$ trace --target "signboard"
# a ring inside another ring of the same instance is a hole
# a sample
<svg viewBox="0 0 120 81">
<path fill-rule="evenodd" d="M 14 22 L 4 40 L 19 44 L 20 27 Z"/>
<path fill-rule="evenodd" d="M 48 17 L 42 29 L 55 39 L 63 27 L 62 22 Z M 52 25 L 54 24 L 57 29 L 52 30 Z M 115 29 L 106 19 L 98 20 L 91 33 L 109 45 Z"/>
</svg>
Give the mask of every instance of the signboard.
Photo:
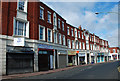
<svg viewBox="0 0 120 81">
<path fill-rule="evenodd" d="M 85 56 L 85 53 L 79 53 L 78 55 L 79 57 L 84 56 Z"/>
<path fill-rule="evenodd" d="M 24 46 L 25 44 L 25 38 L 14 38 L 14 46 Z"/>
<path fill-rule="evenodd" d="M 76 55 L 76 51 L 68 51 L 68 55 Z"/>
<path fill-rule="evenodd" d="M 53 49 L 53 46 L 50 45 L 40 44 L 39 43 L 38 48 L 50 49 Z"/>
<path fill-rule="evenodd" d="M 104 55 L 104 53 L 98 53 L 99 57 L 101 55 Z"/>
</svg>

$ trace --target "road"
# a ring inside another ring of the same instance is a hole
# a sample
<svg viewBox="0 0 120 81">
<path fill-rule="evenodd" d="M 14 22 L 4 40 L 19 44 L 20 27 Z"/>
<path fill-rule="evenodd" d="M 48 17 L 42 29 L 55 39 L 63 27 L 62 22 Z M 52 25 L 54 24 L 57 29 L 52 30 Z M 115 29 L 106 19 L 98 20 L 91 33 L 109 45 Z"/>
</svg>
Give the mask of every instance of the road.
<svg viewBox="0 0 120 81">
<path fill-rule="evenodd" d="M 116 61 L 114 62 L 104 63 L 92 65 L 84 66 L 80 67 L 76 67 L 72 69 L 67 70 L 59 72 L 53 73 L 42 75 L 33 76 L 21 78 L 18 79 L 27 79 L 25 80 L 29 79 L 33 79 L 31 80 L 38 79 L 43 79 L 42 81 L 44 81 L 44 79 L 116 79 L 120 79 L 119 76 L 120 78 L 120 74 L 117 68 L 120 66 L 120 61 Z"/>
</svg>

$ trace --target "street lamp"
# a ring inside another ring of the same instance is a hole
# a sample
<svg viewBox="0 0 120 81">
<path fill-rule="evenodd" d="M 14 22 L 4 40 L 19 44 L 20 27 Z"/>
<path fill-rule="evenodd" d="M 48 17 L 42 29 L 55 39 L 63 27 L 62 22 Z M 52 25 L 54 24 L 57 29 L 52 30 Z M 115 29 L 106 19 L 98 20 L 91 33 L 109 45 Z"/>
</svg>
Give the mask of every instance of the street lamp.
<svg viewBox="0 0 120 81">
<path fill-rule="evenodd" d="M 94 14 L 106 13 L 111 13 L 120 14 L 117 12 L 97 12 Z"/>
</svg>

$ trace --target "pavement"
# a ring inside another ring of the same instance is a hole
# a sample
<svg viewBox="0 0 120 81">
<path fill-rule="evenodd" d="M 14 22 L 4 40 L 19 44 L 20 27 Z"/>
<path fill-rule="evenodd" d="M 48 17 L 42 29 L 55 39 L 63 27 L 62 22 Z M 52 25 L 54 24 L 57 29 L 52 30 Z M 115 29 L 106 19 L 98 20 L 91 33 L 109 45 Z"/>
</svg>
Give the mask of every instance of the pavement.
<svg viewBox="0 0 120 81">
<path fill-rule="evenodd" d="M 2 78 L 2 80 L 7 79 L 14 79 L 28 77 L 33 76 L 42 75 L 54 73 L 58 72 L 72 69 L 77 67 L 88 66 L 100 64 L 106 63 L 106 62 L 101 62 L 103 63 L 90 64 L 80 65 L 74 66 L 63 68 L 57 69 L 46 71 L 36 72 L 32 73 L 18 74 L 7 75 L 1 76 Z M 112 62 L 114 61 L 110 61 L 108 62 L 107 63 Z"/>
</svg>

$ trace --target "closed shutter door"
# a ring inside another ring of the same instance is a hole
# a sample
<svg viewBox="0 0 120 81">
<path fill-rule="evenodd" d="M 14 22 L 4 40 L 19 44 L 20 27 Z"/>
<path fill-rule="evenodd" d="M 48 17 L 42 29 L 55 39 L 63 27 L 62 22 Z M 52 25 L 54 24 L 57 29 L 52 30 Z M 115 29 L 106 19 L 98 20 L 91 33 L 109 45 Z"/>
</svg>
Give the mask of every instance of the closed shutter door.
<svg viewBox="0 0 120 81">
<path fill-rule="evenodd" d="M 59 68 L 63 68 L 67 66 L 67 55 L 61 55 L 63 54 L 59 55 Z"/>
<path fill-rule="evenodd" d="M 34 59 L 32 58 L 34 58 L 34 54 L 16 54 L 18 53 L 14 54 L 16 53 L 12 54 L 14 53 L 10 54 L 12 53 L 7 53 L 7 62 L 6 60 L 7 64 L 7 74 L 13 74 L 20 73 L 33 72 L 33 63 Z"/>
</svg>

